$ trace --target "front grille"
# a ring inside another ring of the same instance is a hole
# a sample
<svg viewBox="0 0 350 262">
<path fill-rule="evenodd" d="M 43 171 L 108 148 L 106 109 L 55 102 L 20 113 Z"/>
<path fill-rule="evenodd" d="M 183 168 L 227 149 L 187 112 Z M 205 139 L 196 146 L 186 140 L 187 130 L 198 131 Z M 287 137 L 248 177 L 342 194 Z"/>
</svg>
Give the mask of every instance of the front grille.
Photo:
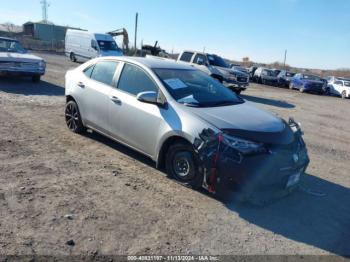
<svg viewBox="0 0 350 262">
<path fill-rule="evenodd" d="M 36 69 L 38 68 L 38 64 L 37 63 L 27 62 L 0 62 L 0 67 L 6 69 L 21 69 L 26 70 Z"/>
</svg>

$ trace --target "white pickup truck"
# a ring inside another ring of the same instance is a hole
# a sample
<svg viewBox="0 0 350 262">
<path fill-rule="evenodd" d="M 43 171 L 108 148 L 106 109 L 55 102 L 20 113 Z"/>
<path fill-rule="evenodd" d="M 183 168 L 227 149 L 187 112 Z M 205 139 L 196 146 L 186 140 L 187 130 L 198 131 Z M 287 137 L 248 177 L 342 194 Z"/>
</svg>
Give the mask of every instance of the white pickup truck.
<svg viewBox="0 0 350 262">
<path fill-rule="evenodd" d="M 221 82 L 226 86 L 238 94 L 247 88 L 249 84 L 249 75 L 239 70 L 232 68 L 226 63 L 224 59 L 217 55 L 200 52 L 192 51 L 183 51 L 178 57 L 177 61 L 183 63 L 187 63 L 195 67 Z"/>
</svg>

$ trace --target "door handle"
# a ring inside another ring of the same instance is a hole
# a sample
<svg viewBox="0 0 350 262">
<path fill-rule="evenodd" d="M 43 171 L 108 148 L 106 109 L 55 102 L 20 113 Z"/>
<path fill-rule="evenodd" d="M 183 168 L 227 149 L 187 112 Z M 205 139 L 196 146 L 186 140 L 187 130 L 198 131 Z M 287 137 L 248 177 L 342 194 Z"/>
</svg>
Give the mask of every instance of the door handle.
<svg viewBox="0 0 350 262">
<path fill-rule="evenodd" d="M 110 100 L 117 104 L 121 104 L 121 100 L 117 97 L 115 96 L 113 96 L 109 99 L 112 99 Z"/>
<path fill-rule="evenodd" d="M 78 82 L 78 84 L 77 85 L 82 88 L 85 88 L 85 86 L 83 82 Z"/>
</svg>

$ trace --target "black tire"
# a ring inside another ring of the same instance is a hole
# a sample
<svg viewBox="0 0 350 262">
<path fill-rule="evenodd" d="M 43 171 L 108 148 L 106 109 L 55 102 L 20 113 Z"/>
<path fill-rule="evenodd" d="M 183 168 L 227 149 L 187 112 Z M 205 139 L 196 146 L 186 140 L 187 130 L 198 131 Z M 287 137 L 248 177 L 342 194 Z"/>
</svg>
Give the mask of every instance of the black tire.
<svg viewBox="0 0 350 262">
<path fill-rule="evenodd" d="M 70 53 L 70 60 L 73 62 L 77 62 L 77 60 L 75 55 L 72 51 L 72 53 Z"/>
<path fill-rule="evenodd" d="M 304 87 L 302 87 L 304 86 L 300 87 L 299 91 L 302 93 L 306 92 L 305 91 Z"/>
<path fill-rule="evenodd" d="M 70 101 L 66 104 L 65 111 L 65 119 L 67 126 L 72 132 L 77 133 L 83 133 L 86 129 L 83 124 L 79 110 L 77 105 L 75 101 Z"/>
<path fill-rule="evenodd" d="M 289 87 L 289 89 L 293 90 L 294 88 L 294 86 L 292 82 L 290 82 Z"/>
<path fill-rule="evenodd" d="M 36 83 L 40 82 L 41 76 L 39 75 L 35 75 L 33 76 L 32 77 L 32 82 Z"/>
<path fill-rule="evenodd" d="M 186 186 L 190 186 L 194 188 L 199 188 L 203 182 L 203 178 L 198 169 L 197 160 L 195 156 L 194 151 L 191 145 L 183 142 L 180 142 L 170 146 L 167 152 L 166 159 L 166 169 L 168 176 L 176 180 L 180 183 Z"/>
<path fill-rule="evenodd" d="M 241 89 L 237 89 L 233 91 L 238 95 L 240 95 L 242 91 Z"/>
<path fill-rule="evenodd" d="M 344 99 L 346 98 L 346 91 L 344 90 L 341 94 L 341 98 Z"/>
<path fill-rule="evenodd" d="M 331 94 L 330 89 L 328 86 L 325 90 L 324 94 L 330 96 Z"/>
</svg>

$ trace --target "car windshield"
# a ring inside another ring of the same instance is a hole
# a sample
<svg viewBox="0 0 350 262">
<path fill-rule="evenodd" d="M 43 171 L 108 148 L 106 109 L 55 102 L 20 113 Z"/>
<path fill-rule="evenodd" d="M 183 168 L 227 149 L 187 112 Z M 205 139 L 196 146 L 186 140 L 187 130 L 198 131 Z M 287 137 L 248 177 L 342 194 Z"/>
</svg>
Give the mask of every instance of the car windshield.
<svg viewBox="0 0 350 262">
<path fill-rule="evenodd" d="M 99 46 L 102 51 L 115 51 L 119 50 L 119 49 L 116 43 L 114 42 L 116 41 L 105 41 L 99 40 L 97 41 Z"/>
<path fill-rule="evenodd" d="M 318 81 L 322 81 L 320 77 L 313 75 L 308 75 L 304 74 L 303 77 L 303 79 L 311 80 Z"/>
<path fill-rule="evenodd" d="M 348 87 L 350 87 L 350 82 L 346 81 L 344 81 L 344 85 Z"/>
<path fill-rule="evenodd" d="M 219 82 L 206 74 L 198 70 L 182 69 L 152 69 L 163 83 L 170 94 L 176 101 L 185 105 L 193 107 L 210 107 L 232 105 L 243 103 L 245 101 Z"/>
<path fill-rule="evenodd" d="M 209 62 L 209 64 L 213 66 L 217 66 L 227 68 L 229 68 L 229 65 L 220 57 L 216 55 L 207 55 Z"/>
<path fill-rule="evenodd" d="M 26 51 L 21 45 L 19 42 L 13 40 L 1 39 L 0 40 L 0 52 L 8 52 L 21 53 L 25 53 Z"/>
</svg>

